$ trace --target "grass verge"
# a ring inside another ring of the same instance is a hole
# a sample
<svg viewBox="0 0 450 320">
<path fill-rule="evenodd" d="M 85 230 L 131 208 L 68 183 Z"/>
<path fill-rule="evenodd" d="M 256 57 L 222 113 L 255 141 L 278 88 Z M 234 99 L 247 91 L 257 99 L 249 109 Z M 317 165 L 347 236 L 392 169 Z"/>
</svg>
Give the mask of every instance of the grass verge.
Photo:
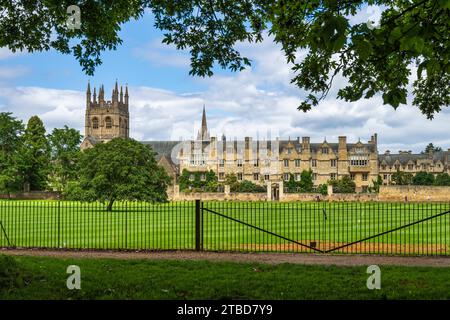
<svg viewBox="0 0 450 320">
<path fill-rule="evenodd" d="M 87 259 L 35 257 L 12 257 L 0 254 L 0 300 L 5 299 L 450 299 L 450 268 L 381 266 L 381 290 L 368 290 L 366 286 L 367 277 L 366 267 L 317 266 L 286 264 L 275 265 L 248 263 L 195 261 Z M 66 286 L 67 275 L 66 270 L 69 265 L 78 265 L 81 270 L 81 290 L 68 290 Z"/>
</svg>

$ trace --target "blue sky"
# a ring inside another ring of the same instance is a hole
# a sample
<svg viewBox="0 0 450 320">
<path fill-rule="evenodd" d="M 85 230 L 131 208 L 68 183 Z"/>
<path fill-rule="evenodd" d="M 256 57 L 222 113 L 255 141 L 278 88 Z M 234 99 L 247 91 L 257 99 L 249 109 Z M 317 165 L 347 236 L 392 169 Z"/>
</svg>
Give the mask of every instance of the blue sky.
<svg viewBox="0 0 450 320">
<path fill-rule="evenodd" d="M 73 56 L 54 52 L 12 54 L 7 48 L 0 48 L 0 112 L 9 111 L 25 121 L 35 113 L 41 117 L 49 130 L 66 124 L 83 132 L 85 91 L 88 79 L 94 87 L 104 83 L 108 98 L 117 77 L 120 84 L 128 83 L 130 90 L 131 136 L 139 140 L 162 140 L 194 137 L 199 126 L 202 106 L 206 104 L 209 126 L 212 134 L 220 136 L 223 132 L 230 138 L 248 136 L 265 136 L 269 130 L 272 136 L 291 137 L 310 136 L 312 141 L 319 142 L 326 137 L 328 141 L 336 140 L 339 135 L 347 135 L 349 141 L 368 140 L 373 133 L 378 132 L 381 152 L 388 149 L 394 152 L 401 150 L 420 151 L 431 140 L 445 149 L 450 148 L 450 136 L 448 132 L 450 112 L 446 109 L 432 121 L 427 120 L 418 110 L 410 105 L 400 107 L 396 112 L 390 106 L 383 106 L 380 96 L 348 104 L 335 98 L 335 89 L 331 90 L 329 97 L 315 110 L 306 114 L 295 109 L 306 94 L 290 84 L 292 73 L 278 45 L 268 36 L 258 45 L 238 44 L 239 50 L 253 61 L 252 67 L 243 72 L 233 73 L 217 69 L 215 76 L 208 78 L 189 77 L 189 53 L 178 51 L 161 43 L 162 33 L 154 28 L 152 16 L 148 14 L 138 21 L 132 21 L 124 25 L 120 33 L 123 43 L 116 51 L 106 52 L 102 55 L 103 64 L 98 67 L 94 77 L 86 76 Z M 373 15 L 373 11 L 363 10 L 353 21 L 364 21 Z M 342 85 L 346 79 L 338 78 L 335 85 Z"/>
</svg>

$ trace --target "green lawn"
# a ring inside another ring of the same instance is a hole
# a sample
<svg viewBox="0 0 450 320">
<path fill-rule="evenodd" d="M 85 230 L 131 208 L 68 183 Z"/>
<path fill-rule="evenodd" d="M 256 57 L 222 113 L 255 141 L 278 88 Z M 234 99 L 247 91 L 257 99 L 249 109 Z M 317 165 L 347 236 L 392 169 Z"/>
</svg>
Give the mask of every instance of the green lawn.
<svg viewBox="0 0 450 320">
<path fill-rule="evenodd" d="M 368 290 L 366 286 L 368 275 L 365 267 L 314 266 L 286 264 L 276 265 L 245 263 L 194 261 L 173 261 L 90 259 L 71 259 L 36 257 L 21 257 L 11 258 L 0 255 L 0 300 L 7 299 L 450 299 L 449 268 L 381 266 L 381 290 Z M 68 290 L 66 286 L 67 277 L 66 270 L 69 265 L 78 265 L 81 271 L 81 290 Z"/>
<path fill-rule="evenodd" d="M 11 246 L 30 247 L 117 249 L 195 249 L 195 202 L 174 202 L 154 205 L 145 203 L 116 203 L 113 212 L 106 212 L 100 203 L 91 203 L 44 201 L 0 201 L 0 220 L 3 224 Z M 383 232 L 450 210 L 450 204 L 373 203 L 297 203 L 245 202 L 204 202 L 203 207 L 289 239 L 308 245 L 313 241 L 319 249 L 329 249 Z M 350 252 L 407 254 L 450 254 L 450 215 L 448 214 L 346 248 L 336 252 Z M 270 251 L 289 251 L 296 252 L 313 250 L 292 243 L 288 240 L 203 210 L 203 247 L 209 250 Z M 0 229 L 0 246 L 8 246 L 8 239 Z"/>
</svg>

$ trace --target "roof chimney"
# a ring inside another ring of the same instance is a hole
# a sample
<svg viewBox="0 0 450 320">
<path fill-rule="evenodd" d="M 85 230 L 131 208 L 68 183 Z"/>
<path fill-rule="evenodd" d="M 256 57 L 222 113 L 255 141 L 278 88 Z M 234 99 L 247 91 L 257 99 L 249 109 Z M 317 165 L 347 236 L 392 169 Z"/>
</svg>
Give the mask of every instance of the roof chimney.
<svg viewBox="0 0 450 320">
<path fill-rule="evenodd" d="M 309 150 L 310 148 L 310 137 L 302 137 L 302 150 Z"/>
<path fill-rule="evenodd" d="M 340 136 L 338 137 L 339 145 L 339 149 L 346 149 L 346 147 L 347 137 L 345 136 Z"/>
</svg>

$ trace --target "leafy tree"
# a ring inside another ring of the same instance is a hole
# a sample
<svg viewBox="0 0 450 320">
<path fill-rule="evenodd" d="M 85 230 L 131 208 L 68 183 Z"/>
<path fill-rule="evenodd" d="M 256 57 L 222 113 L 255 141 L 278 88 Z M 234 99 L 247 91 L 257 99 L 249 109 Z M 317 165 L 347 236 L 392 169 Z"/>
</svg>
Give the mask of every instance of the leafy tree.
<svg viewBox="0 0 450 320">
<path fill-rule="evenodd" d="M 286 188 L 288 193 L 294 193 L 298 192 L 300 187 L 300 183 L 297 181 L 295 179 L 294 175 L 291 173 L 288 181 L 286 182 L 285 183 L 285 188 Z"/>
<path fill-rule="evenodd" d="M 416 174 L 413 178 L 413 184 L 416 185 L 433 185 L 435 179 L 433 174 L 422 171 L 421 171 L 417 173 Z"/>
<path fill-rule="evenodd" d="M 380 174 L 379 176 L 378 174 L 377 179 L 378 180 L 372 180 L 372 186 L 368 188 L 369 192 L 373 192 L 378 193 L 381 185 L 383 185 L 383 180 Z"/>
<path fill-rule="evenodd" d="M 109 142 L 98 144 L 94 147 L 83 152 L 80 158 L 79 173 L 80 177 L 77 183 L 70 186 L 67 195 L 69 199 L 88 201 L 99 201 L 107 204 L 107 211 L 112 211 L 113 204 L 117 200 L 160 202 L 167 201 L 167 194 L 166 190 L 170 180 L 164 168 L 158 166 L 155 158 L 155 154 L 151 149 L 132 139 L 116 138 Z"/>
<path fill-rule="evenodd" d="M 434 183 L 434 185 L 439 186 L 450 186 L 450 175 L 447 173 L 438 173 L 436 177 Z"/>
<path fill-rule="evenodd" d="M 337 180 L 330 180 L 329 183 L 333 186 L 334 192 L 339 193 L 354 193 L 356 188 L 356 185 L 349 175 L 343 175 L 341 179 Z"/>
<path fill-rule="evenodd" d="M 205 185 L 204 187 L 206 192 L 217 192 L 219 186 L 218 179 L 214 171 L 210 170 L 205 174 L 206 178 Z"/>
<path fill-rule="evenodd" d="M 102 51 L 116 49 L 122 42 L 119 36 L 120 26 L 131 19 L 141 17 L 149 1 L 140 0 L 90 1 L 67 1 L 55 0 L 37 1 L 20 0 L 16 1 L 0 1 L 0 8 L 3 13 L 0 22 L 0 48 L 5 46 L 13 51 L 20 50 L 31 51 L 47 51 L 53 49 L 65 54 L 73 54 L 86 73 L 92 75 L 95 67 L 101 63 L 100 56 Z M 81 22 L 80 29 L 68 28 L 66 23 L 68 19 L 67 8 L 71 5 L 78 5 L 81 12 Z"/>
<path fill-rule="evenodd" d="M 301 192 L 312 192 L 314 184 L 313 183 L 312 170 L 303 170 L 301 174 L 301 178 L 299 183 L 300 191 Z"/>
<path fill-rule="evenodd" d="M 143 0 L 118 0 L 113 2 L 93 1 L 2 1 L 3 14 L 0 24 L 0 47 L 6 46 L 12 50 L 40 51 L 54 49 L 65 54 L 73 54 L 87 74 L 93 74 L 95 67 L 101 63 L 100 55 L 102 51 L 114 49 L 122 42 L 118 35 L 122 24 L 133 18 L 140 18 L 147 8 L 154 13 L 156 27 L 164 32 L 164 43 L 173 45 L 180 50 L 189 50 L 191 57 L 191 75 L 212 76 L 215 65 L 235 71 L 243 69 L 252 62 L 240 54 L 236 46 L 242 42 L 260 42 L 267 31 L 273 36 L 276 43 L 280 44 L 288 63 L 292 64 L 294 76 L 292 82 L 309 93 L 307 99 L 299 105 L 299 110 L 308 111 L 326 97 L 337 75 L 342 75 L 345 79 L 336 96 L 347 101 L 355 101 L 381 94 L 384 102 L 396 108 L 401 104 L 406 104 L 407 88 L 411 84 L 410 76 L 417 66 L 417 79 L 412 84 L 413 103 L 429 118 L 450 104 L 450 60 L 448 24 L 450 5 L 449 0 L 350 0 L 346 1 L 330 0 L 291 1 L 247 0 L 207 0 L 185 1 Z M 351 24 L 349 20 L 368 5 L 377 5 L 385 8 L 378 26 L 367 22 Z M 66 9 L 69 4 L 78 4 L 82 13 L 81 29 L 70 30 L 64 25 L 67 18 Z"/>
<path fill-rule="evenodd" d="M 392 176 L 392 181 L 397 185 L 408 185 L 412 184 L 413 179 L 413 175 L 410 173 L 397 170 L 397 172 L 393 173 Z"/>
<path fill-rule="evenodd" d="M 65 125 L 64 128 L 60 129 L 55 128 L 48 137 L 51 149 L 51 157 L 52 165 L 50 177 L 52 187 L 59 191 L 63 191 L 67 186 L 69 181 L 74 181 L 77 177 L 77 166 L 80 153 L 79 147 L 81 142 L 81 135 L 78 130 L 69 128 Z"/>
<path fill-rule="evenodd" d="M 323 195 L 328 195 L 328 185 L 326 184 L 319 184 L 317 188 L 317 192 L 318 192 Z"/>
<path fill-rule="evenodd" d="M 239 183 L 237 179 L 237 176 L 233 173 L 229 174 L 226 174 L 225 177 L 225 185 L 229 185 L 230 187 L 230 191 L 233 192 L 238 192 L 239 187 Z"/>
<path fill-rule="evenodd" d="M 420 152 L 423 154 L 426 154 L 438 152 L 442 151 L 442 148 L 440 147 L 436 147 L 432 144 L 434 143 L 429 143 L 426 147 L 424 151 Z"/>
<path fill-rule="evenodd" d="M 29 120 L 23 137 L 24 139 L 23 150 L 21 151 L 24 163 L 23 168 L 23 173 L 25 182 L 28 182 L 30 186 L 30 190 L 43 190 L 47 187 L 48 176 L 50 172 L 50 145 L 46 136 L 46 130 L 42 121 L 38 116 L 32 116 Z"/>
<path fill-rule="evenodd" d="M 21 165 L 22 163 L 20 155 L 20 151 L 22 149 L 24 126 L 22 122 L 13 117 L 11 113 L 2 113 L 0 115 L 0 192 L 5 192 L 9 194 L 16 191 L 20 190 L 23 182 L 21 174 Z"/>
<path fill-rule="evenodd" d="M 179 178 L 179 183 L 180 191 L 184 191 L 188 189 L 189 189 L 190 183 L 190 177 L 191 173 L 186 169 L 183 169 L 183 170 Z"/>
</svg>

